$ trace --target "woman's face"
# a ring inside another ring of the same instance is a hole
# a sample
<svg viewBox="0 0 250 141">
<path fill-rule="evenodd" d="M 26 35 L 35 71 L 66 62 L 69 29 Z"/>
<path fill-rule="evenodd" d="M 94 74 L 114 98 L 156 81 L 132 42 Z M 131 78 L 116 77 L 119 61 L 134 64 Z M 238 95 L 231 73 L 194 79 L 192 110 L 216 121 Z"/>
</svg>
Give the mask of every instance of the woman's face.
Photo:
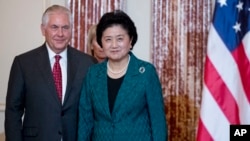
<svg viewBox="0 0 250 141">
<path fill-rule="evenodd" d="M 110 61 L 120 61 L 124 59 L 128 54 L 132 46 L 131 45 L 132 40 L 130 38 L 126 30 L 119 25 L 114 25 L 105 29 L 102 35 L 101 41 L 102 43 L 103 49 Z"/>
<path fill-rule="evenodd" d="M 103 50 L 99 45 L 96 40 L 96 38 L 93 38 L 91 46 L 92 46 L 91 49 L 93 50 L 94 54 L 94 56 L 98 61 L 99 62 L 103 61 L 106 57 L 106 56 Z"/>
</svg>

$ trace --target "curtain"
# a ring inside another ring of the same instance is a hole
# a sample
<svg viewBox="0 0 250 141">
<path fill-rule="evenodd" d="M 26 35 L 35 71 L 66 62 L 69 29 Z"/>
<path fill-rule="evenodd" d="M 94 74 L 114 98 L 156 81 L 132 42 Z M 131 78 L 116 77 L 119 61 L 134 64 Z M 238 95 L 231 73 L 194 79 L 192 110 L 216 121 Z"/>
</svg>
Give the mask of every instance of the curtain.
<svg viewBox="0 0 250 141">
<path fill-rule="evenodd" d="M 165 107 L 169 131 L 169 141 L 195 141 L 196 132 L 199 115 L 199 110 L 201 102 L 201 98 L 203 77 L 203 68 L 207 44 L 207 39 L 209 27 L 212 16 L 212 1 L 202 0 L 152 0 L 152 44 L 151 59 L 157 70 L 162 84 Z"/>
<path fill-rule="evenodd" d="M 97 24 L 97 23 L 102 15 L 107 12 L 114 11 L 112 10 L 119 9 L 123 10 L 127 7 L 125 7 L 126 4 L 126 0 L 68 0 L 68 6 L 73 14 L 73 22 L 74 20 L 72 39 L 70 44 L 74 47 L 81 51 L 86 52 L 87 52 L 87 36 L 88 30 L 93 24 Z"/>
</svg>

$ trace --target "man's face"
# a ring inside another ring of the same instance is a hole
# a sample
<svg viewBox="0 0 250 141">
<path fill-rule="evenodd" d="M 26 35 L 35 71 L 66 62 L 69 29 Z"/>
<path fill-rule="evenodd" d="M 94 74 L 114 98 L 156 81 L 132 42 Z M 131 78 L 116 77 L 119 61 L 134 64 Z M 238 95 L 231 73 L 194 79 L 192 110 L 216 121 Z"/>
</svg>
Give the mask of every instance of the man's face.
<svg viewBox="0 0 250 141">
<path fill-rule="evenodd" d="M 45 36 L 46 41 L 51 49 L 52 50 L 56 53 L 60 53 L 61 52 L 66 48 L 70 41 L 72 34 L 72 28 L 70 24 L 70 20 L 67 14 L 66 13 L 54 12 L 48 15 L 48 23 L 45 25 L 41 25 L 41 28 L 43 36 Z"/>
</svg>

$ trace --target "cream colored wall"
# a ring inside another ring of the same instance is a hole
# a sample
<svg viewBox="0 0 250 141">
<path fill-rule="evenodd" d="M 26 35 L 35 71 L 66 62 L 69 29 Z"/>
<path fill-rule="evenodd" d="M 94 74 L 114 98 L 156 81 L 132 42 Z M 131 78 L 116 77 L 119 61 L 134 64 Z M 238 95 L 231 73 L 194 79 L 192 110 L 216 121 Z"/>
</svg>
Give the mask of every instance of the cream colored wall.
<svg viewBox="0 0 250 141">
<path fill-rule="evenodd" d="M 0 50 L 0 67 L 1 65 L 0 74 L 0 133 L 4 131 L 4 120 L 5 98 L 6 97 L 7 85 L 11 64 L 15 56 L 21 53 L 23 53 L 40 45 L 45 41 L 40 31 L 41 16 L 46 7 L 52 4 L 66 5 L 68 0 L 27 0 L 23 1 L 13 0 L 1 0 L 0 3 L 0 41 L 1 45 Z M 134 21 L 137 27 L 138 33 L 138 41 L 134 48 L 133 52 L 140 58 L 149 61 L 150 36 L 150 0 L 127 0 L 127 12 L 131 17 Z"/>
<path fill-rule="evenodd" d="M 43 40 L 40 34 L 39 27 L 41 14 L 44 8 L 44 2 L 42 1 L 26 0 L 25 3 L 22 1 L 10 0 L 4 1 L 6 0 L 0 0 L 0 20 L 1 18 L 0 27 L 0 41 L 1 45 L 0 50 L 0 64 L 1 68 L 0 79 L 0 104 L 1 102 L 0 111 L 0 132 L 3 132 L 4 111 L 5 99 L 7 88 L 7 83 L 11 64 L 15 55 L 22 53 L 37 46 L 42 43 Z"/>
<path fill-rule="evenodd" d="M 150 47 L 151 41 L 150 36 L 151 16 L 151 0 L 127 0 L 127 14 L 131 17 L 135 24 L 137 28 L 138 36 L 138 40 L 134 47 L 133 51 L 137 57 L 142 59 L 146 61 L 150 61 Z"/>
</svg>

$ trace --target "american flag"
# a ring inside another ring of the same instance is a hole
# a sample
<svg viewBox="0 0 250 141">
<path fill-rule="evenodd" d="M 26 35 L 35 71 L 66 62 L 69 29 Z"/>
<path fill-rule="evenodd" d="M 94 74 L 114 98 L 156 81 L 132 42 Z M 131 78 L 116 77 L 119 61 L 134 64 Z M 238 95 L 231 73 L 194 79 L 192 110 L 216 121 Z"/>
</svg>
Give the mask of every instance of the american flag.
<svg viewBox="0 0 250 141">
<path fill-rule="evenodd" d="M 209 34 L 206 60 L 205 65 L 204 79 L 200 117 L 197 132 L 197 141 L 229 141 L 230 135 L 230 124 L 250 124 L 250 50 L 250 0 L 217 0 L 215 4 L 213 21 L 210 28 Z"/>
</svg>

